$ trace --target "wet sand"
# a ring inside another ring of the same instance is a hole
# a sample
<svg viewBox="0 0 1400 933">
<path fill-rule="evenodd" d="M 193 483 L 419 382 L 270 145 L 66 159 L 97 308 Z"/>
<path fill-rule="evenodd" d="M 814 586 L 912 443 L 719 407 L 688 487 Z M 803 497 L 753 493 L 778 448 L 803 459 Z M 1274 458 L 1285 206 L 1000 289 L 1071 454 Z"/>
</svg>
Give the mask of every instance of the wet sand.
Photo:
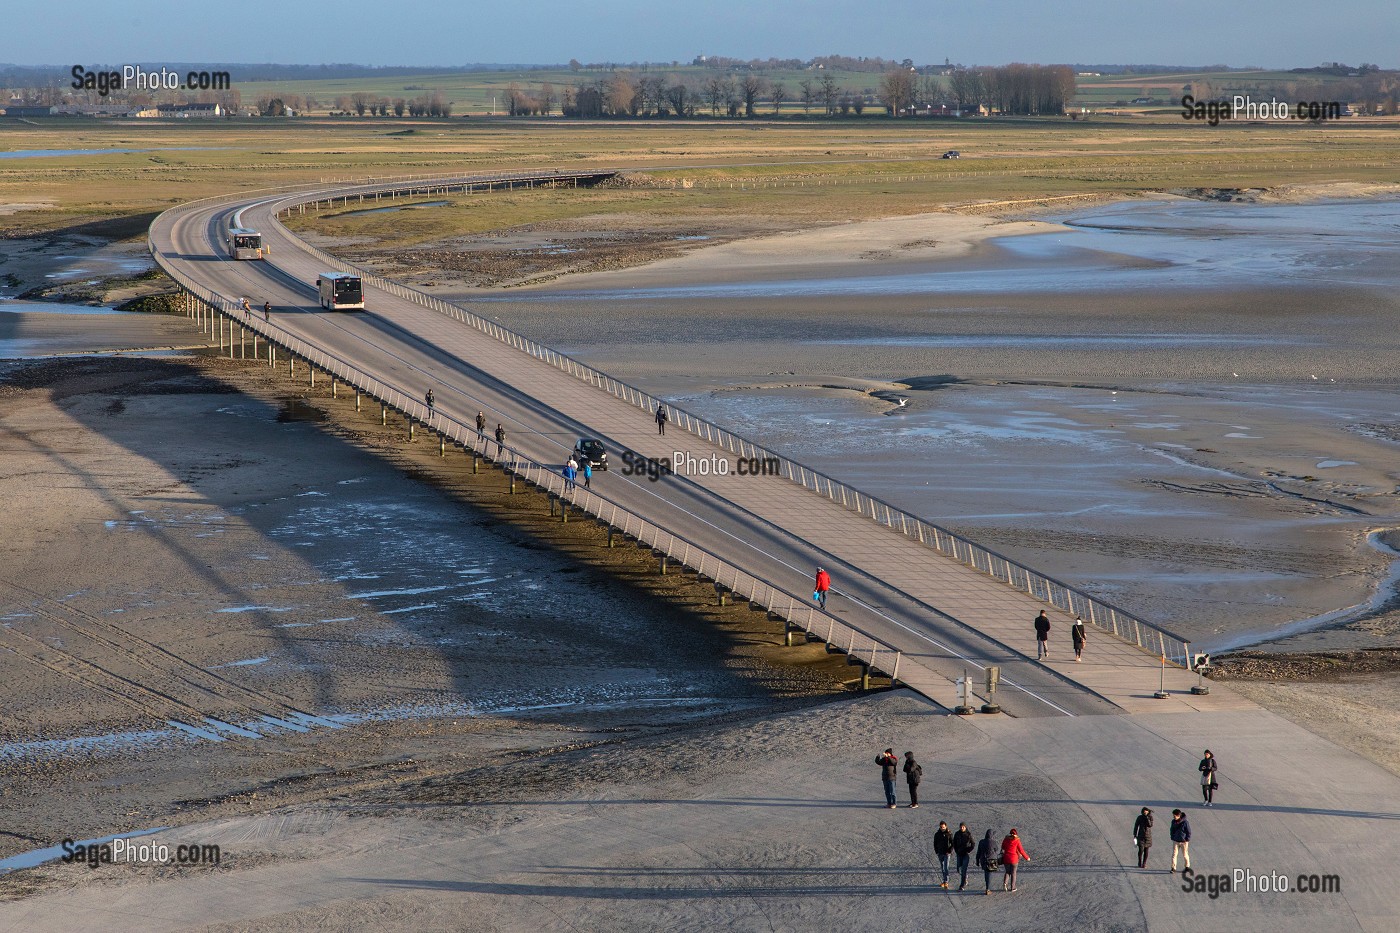
<svg viewBox="0 0 1400 933">
<path fill-rule="evenodd" d="M 1371 533 L 1400 526 L 1400 405 L 1394 363 L 1398 355 L 1393 201 L 1265 205 L 1213 204 L 1178 199 L 1091 207 L 1016 230 L 1032 234 L 998 238 L 999 227 L 939 213 L 718 246 L 641 268 L 582 276 L 524 293 L 471 292 L 478 310 L 907 508 L 1215 647 L 1317 627 L 1333 632 L 1307 648 L 1386 642 L 1395 635 L 1393 556 L 1371 542 Z M 899 250 L 899 244 L 943 242 L 943 230 L 958 250 Z"/>
<path fill-rule="evenodd" d="M 5 363 L 0 420 L 4 485 L 10 502 L 0 524 L 0 684 L 8 698 L 0 717 L 0 774 L 7 812 L 0 857 L 77 838 L 237 813 L 506 760 L 816 702 L 845 693 L 850 669 L 817 646 L 782 650 L 780 629 L 741 608 L 715 609 L 712 590 L 679 574 L 658 579 L 647 555 L 632 549 L 607 550 L 592 525 L 551 523 L 544 500 L 510 495 L 493 471 L 473 477 L 466 458 L 441 462 L 432 444 L 404 445 L 400 425 L 354 414 L 352 401 L 327 399 L 262 367 L 213 358 L 101 358 Z M 63 315 L 143 332 L 146 316 Z M 182 318 L 160 321 L 194 333 Z"/>
</svg>

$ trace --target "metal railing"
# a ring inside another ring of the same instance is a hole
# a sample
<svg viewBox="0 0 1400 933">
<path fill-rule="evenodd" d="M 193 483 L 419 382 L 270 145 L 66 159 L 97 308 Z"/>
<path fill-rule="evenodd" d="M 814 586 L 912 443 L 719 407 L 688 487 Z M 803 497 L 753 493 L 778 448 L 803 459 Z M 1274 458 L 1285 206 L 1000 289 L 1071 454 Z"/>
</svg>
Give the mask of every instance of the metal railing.
<svg viewBox="0 0 1400 933">
<path fill-rule="evenodd" d="M 898 679 L 902 652 L 870 634 L 823 611 L 809 600 L 741 569 L 695 543 L 637 515 L 610 498 L 567 482 L 560 470 L 535 461 L 509 445 L 502 446 L 468 424 L 437 410 L 430 411 L 425 403 L 400 388 L 377 379 L 346 360 L 297 338 L 275 323 L 243 310 L 241 304 L 207 290 L 190 279 L 148 239 L 148 246 L 155 261 L 193 300 L 299 359 L 442 436 L 445 440 L 496 462 L 504 471 L 561 501 L 591 515 L 604 524 L 714 583 L 717 593 L 733 593 L 819 639 L 892 679 Z M 233 347 L 230 327 L 230 354 Z"/>
<path fill-rule="evenodd" d="M 782 476 L 823 497 L 1071 615 L 1077 615 L 1101 631 L 1108 632 L 1149 653 L 1189 669 L 1192 663 L 1189 640 L 977 543 L 754 442 L 531 339 L 495 321 L 425 293 L 361 269 L 303 241 L 279 223 L 280 228 L 297 246 L 332 269 L 359 274 L 365 283 L 466 324 L 499 341 L 551 365 L 652 415 L 664 404 L 673 424 L 741 458 L 777 459 Z M 314 195 L 293 195 L 277 204 L 273 217 L 305 200 L 325 200 Z M 472 183 L 471 177 L 462 177 L 457 183 Z"/>
</svg>

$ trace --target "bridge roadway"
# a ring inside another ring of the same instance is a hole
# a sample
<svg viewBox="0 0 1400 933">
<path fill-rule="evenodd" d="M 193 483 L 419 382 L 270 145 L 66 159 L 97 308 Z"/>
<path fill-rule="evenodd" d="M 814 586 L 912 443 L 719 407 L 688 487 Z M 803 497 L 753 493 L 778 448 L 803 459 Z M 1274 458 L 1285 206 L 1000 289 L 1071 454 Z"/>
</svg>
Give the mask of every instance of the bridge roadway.
<svg viewBox="0 0 1400 933">
<path fill-rule="evenodd" d="M 662 438 L 647 415 L 627 402 L 427 307 L 367 286 L 365 313 L 333 313 L 320 310 L 315 283 L 325 266 L 274 220 L 275 199 L 217 202 L 161 216 L 151 227 L 152 248 L 193 281 L 230 300 L 247 296 L 256 308 L 270 300 L 277 328 L 340 357 L 415 398 L 433 389 L 437 410 L 470 424 L 479 410 L 486 413 L 489 434 L 498 422 L 506 427 L 508 444 L 541 464 L 562 464 L 578 436 L 598 436 L 610 450 L 615 469 L 592 477 L 595 488 L 647 520 L 670 530 L 754 575 L 796 593 L 810 593 L 813 568 L 824 565 L 834 578 L 829 613 L 902 651 L 899 680 L 945 706 L 955 705 L 954 679 L 967 670 L 979 681 L 985 665 L 1001 665 L 1002 683 L 996 700 L 1009 715 L 1024 717 L 1248 707 L 1249 703 L 1217 685 L 1206 698 L 1188 694 L 1196 675 L 1167 666 L 1168 699 L 1153 699 L 1161 673 L 1155 656 L 1092 628 L 1085 662 L 1074 664 L 1068 638 L 1069 618 L 1047 604 L 780 477 L 672 475 L 655 482 L 617 470 L 624 448 L 649 457 L 731 457 L 727 451 L 674 427 Z M 234 210 L 243 210 L 243 225 L 261 231 L 271 252 L 268 260 L 235 262 L 225 258 L 220 235 Z M 1049 609 L 1054 626 L 1051 662 L 1035 662 L 1031 619 L 1040 609 Z"/>
</svg>

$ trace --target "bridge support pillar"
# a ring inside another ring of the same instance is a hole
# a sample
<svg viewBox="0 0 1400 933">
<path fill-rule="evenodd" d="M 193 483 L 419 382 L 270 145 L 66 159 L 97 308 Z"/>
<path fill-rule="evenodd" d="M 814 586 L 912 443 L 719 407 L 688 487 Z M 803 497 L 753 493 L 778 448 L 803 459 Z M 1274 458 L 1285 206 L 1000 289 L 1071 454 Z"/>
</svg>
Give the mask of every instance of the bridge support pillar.
<svg viewBox="0 0 1400 933">
<path fill-rule="evenodd" d="M 358 414 L 361 410 L 361 395 L 360 391 L 356 388 L 355 395 L 355 409 Z"/>
<path fill-rule="evenodd" d="M 289 355 L 289 375 L 294 377 L 295 373 L 295 355 Z"/>
<path fill-rule="evenodd" d="M 727 603 L 727 593 L 723 587 L 718 583 L 714 584 L 717 597 L 717 606 L 724 607 Z"/>
<path fill-rule="evenodd" d="M 446 436 L 439 434 L 439 451 L 440 457 L 446 458 Z"/>
<path fill-rule="evenodd" d="M 381 426 L 387 426 L 387 405 L 381 403 Z"/>
<path fill-rule="evenodd" d="M 239 357 L 243 359 L 247 358 L 246 340 L 247 334 L 247 329 L 241 326 L 239 328 Z"/>
<path fill-rule="evenodd" d="M 785 621 L 784 626 L 784 646 L 789 647 L 793 647 L 797 644 L 798 638 L 798 634 L 801 630 L 792 625 L 790 621 Z"/>
<path fill-rule="evenodd" d="M 607 547 L 611 549 L 614 547 L 614 536 L 617 530 L 613 527 L 609 525 L 607 533 Z"/>
<path fill-rule="evenodd" d="M 332 382 L 331 386 L 333 398 L 338 398 L 338 380 L 332 375 Z"/>
<path fill-rule="evenodd" d="M 408 427 L 409 425 L 409 434 L 408 438 L 411 443 L 415 438 L 415 425 L 414 421 L 410 417 Z"/>
<path fill-rule="evenodd" d="M 252 355 L 255 360 L 260 358 L 259 339 L 259 335 L 255 330 L 252 334 Z"/>
<path fill-rule="evenodd" d="M 550 516 L 553 517 L 555 513 L 555 507 L 556 497 L 551 493 L 548 497 L 549 502 Z"/>
<path fill-rule="evenodd" d="M 660 557 L 659 564 L 659 571 L 660 575 L 666 575 L 668 567 L 668 559 L 664 554 Z"/>
<path fill-rule="evenodd" d="M 516 491 L 516 476 L 514 472 L 509 472 L 509 494 L 513 495 Z"/>
<path fill-rule="evenodd" d="M 309 386 L 314 388 L 315 384 L 315 367 L 309 364 L 308 363 L 309 377 Z"/>
<path fill-rule="evenodd" d="M 479 474 L 480 458 L 479 452 L 473 451 L 472 454 L 472 471 L 473 475 Z"/>
<path fill-rule="evenodd" d="M 860 689 L 864 691 L 870 689 L 870 684 L 871 670 L 870 665 L 861 663 Z"/>
<path fill-rule="evenodd" d="M 570 504 L 561 498 L 560 501 L 560 507 L 561 523 L 567 523 L 568 521 Z"/>
</svg>

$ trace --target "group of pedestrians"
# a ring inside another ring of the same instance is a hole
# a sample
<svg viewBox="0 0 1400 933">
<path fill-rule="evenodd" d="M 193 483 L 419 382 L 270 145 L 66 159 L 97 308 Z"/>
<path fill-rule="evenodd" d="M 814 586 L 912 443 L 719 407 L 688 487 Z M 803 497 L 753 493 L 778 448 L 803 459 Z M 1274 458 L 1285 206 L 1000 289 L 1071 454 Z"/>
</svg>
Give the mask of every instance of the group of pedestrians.
<svg viewBox="0 0 1400 933">
<path fill-rule="evenodd" d="M 976 842 L 966 823 L 960 823 L 957 832 L 951 831 L 946 821 L 940 821 L 932 843 L 941 875 L 940 888 L 947 890 L 950 886 L 950 876 L 955 871 L 958 877 L 958 892 L 966 889 L 968 872 L 973 863 L 984 872 L 984 893 L 990 895 L 992 891 L 992 876 L 1000 870 L 1004 872 L 1003 891 L 1015 891 L 1017 866 L 1030 858 L 1020 840 L 1018 832 L 1014 827 L 999 843 L 994 839 L 994 830 L 988 829 L 980 842 Z M 891 747 L 887 748 L 874 759 L 880 767 L 887 809 L 897 809 L 896 783 L 901 769 L 904 775 L 910 799 L 909 809 L 919 808 L 918 791 L 924 771 L 911 751 L 906 751 L 902 763 Z"/>
<path fill-rule="evenodd" d="M 1174 807 L 1169 828 L 1169 836 L 1172 846 L 1170 873 L 1176 873 L 1179 856 L 1183 870 L 1190 868 L 1189 844 L 1192 837 L 1191 826 L 1184 810 Z M 1154 814 L 1150 807 L 1143 806 L 1134 822 L 1132 837 L 1137 847 L 1138 860 L 1137 867 L 1145 870 L 1153 840 Z M 1198 765 L 1204 807 L 1213 807 L 1213 794 L 1218 788 L 1218 764 L 1212 752 L 1206 748 Z"/>
<path fill-rule="evenodd" d="M 585 457 L 582 466 L 572 453 L 563 468 L 563 473 L 566 483 L 567 490 L 572 491 L 577 488 L 577 479 L 582 475 L 584 488 L 591 488 L 591 480 L 592 472 L 591 461 Z"/>
<path fill-rule="evenodd" d="M 1033 621 L 1037 645 L 1037 660 L 1049 660 L 1049 637 L 1052 629 L 1050 620 L 1045 611 L 1041 610 Z M 1082 618 L 1077 615 L 1069 630 L 1076 663 L 1082 661 L 1082 655 L 1087 639 L 1087 633 L 1085 624 Z"/>
<path fill-rule="evenodd" d="M 940 821 L 933 840 L 933 847 L 941 875 L 940 888 L 949 889 L 951 872 L 958 875 L 958 891 L 965 891 L 970 863 L 984 872 L 984 894 L 991 894 L 993 874 L 1003 871 L 1002 890 L 1015 892 L 1019 864 L 1031 860 L 1014 827 L 998 844 L 989 828 L 980 842 L 975 843 L 966 823 L 960 823 L 957 832 L 950 831 L 947 821 Z M 919 808 L 918 790 L 924 771 L 911 751 L 905 751 L 902 763 L 892 748 L 887 748 L 874 759 L 880 768 L 887 809 L 898 809 L 896 783 L 902 769 L 909 794 L 909 809 Z M 1184 810 L 1173 808 L 1168 832 L 1172 847 L 1170 873 L 1176 873 L 1179 859 L 1183 870 L 1190 869 L 1191 826 Z M 1151 807 L 1143 806 L 1133 823 L 1132 838 L 1137 848 L 1137 868 L 1145 870 L 1152 845 L 1155 815 Z M 1213 806 L 1213 793 L 1218 787 L 1218 762 L 1208 748 L 1198 764 L 1205 807 Z"/>
</svg>

